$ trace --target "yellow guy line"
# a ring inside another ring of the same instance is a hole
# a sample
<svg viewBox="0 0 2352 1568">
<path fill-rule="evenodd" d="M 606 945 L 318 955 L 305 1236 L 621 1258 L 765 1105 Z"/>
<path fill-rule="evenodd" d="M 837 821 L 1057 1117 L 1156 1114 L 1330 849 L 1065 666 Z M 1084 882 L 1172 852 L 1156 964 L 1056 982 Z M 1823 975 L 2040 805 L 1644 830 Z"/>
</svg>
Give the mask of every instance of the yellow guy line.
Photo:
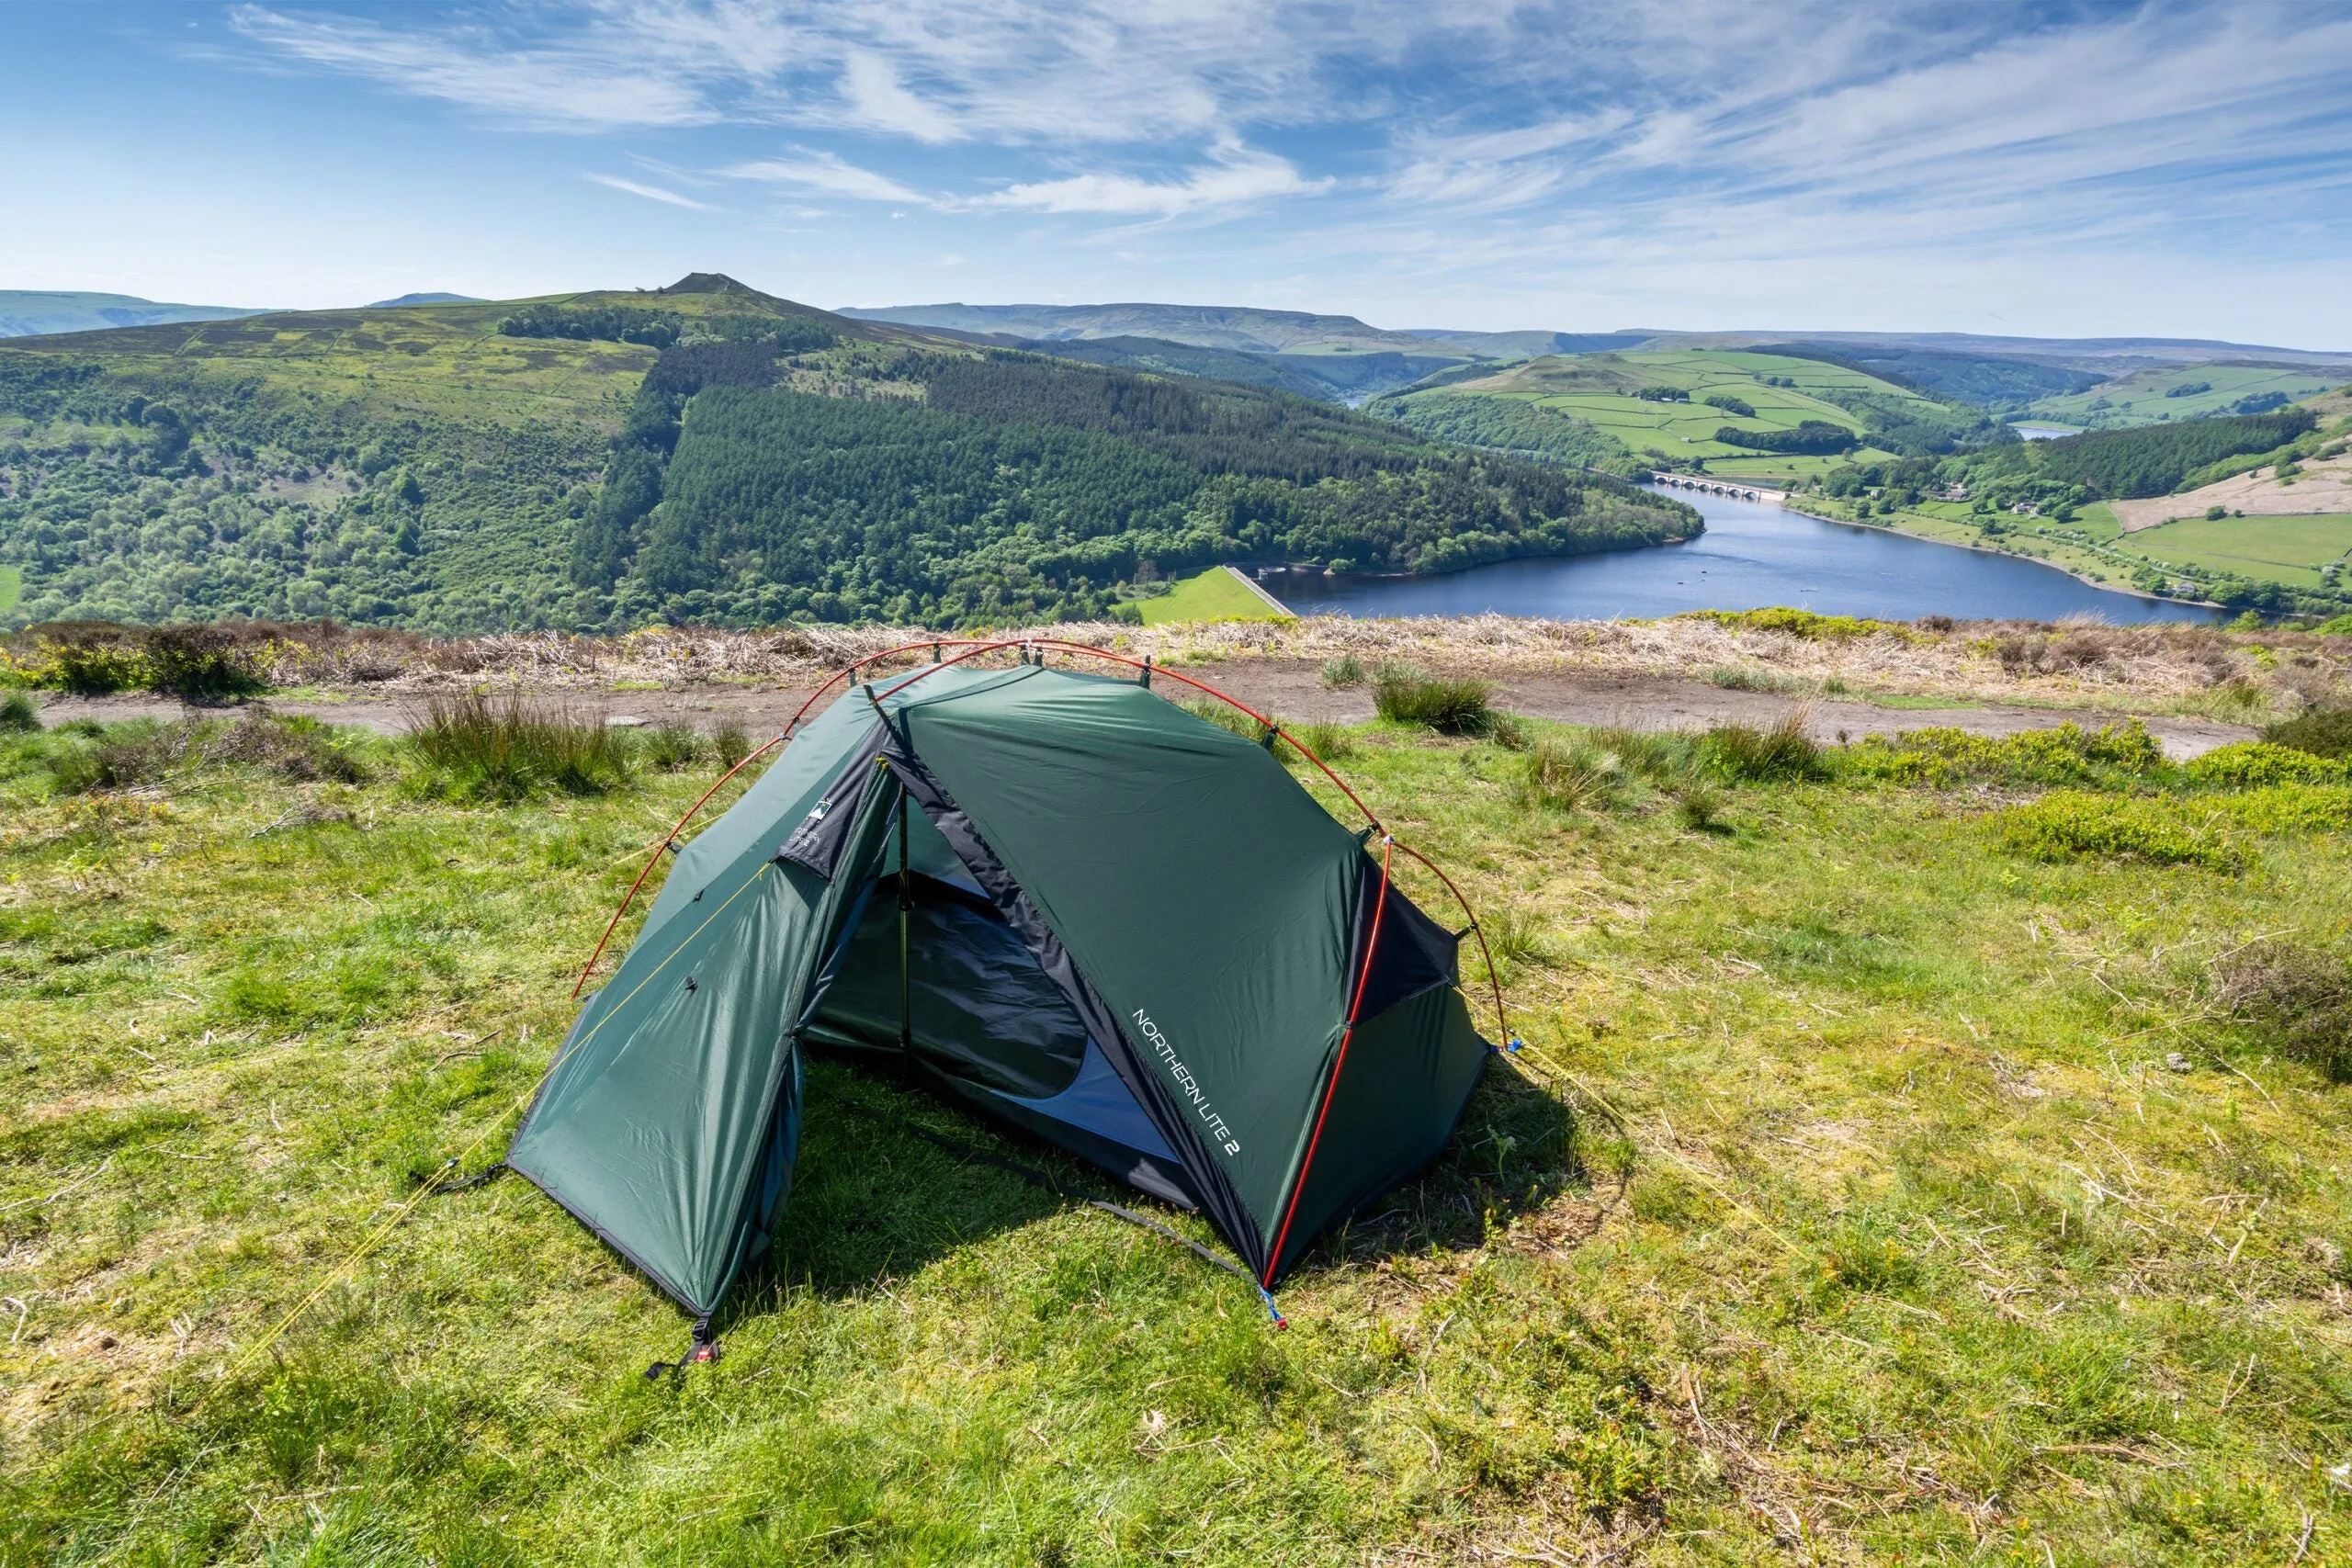
<svg viewBox="0 0 2352 1568">
<path fill-rule="evenodd" d="M 424 1199 L 437 1190 L 438 1182 L 424 1181 L 393 1213 L 231 1367 L 213 1389 L 236 1380 L 274 1345 L 294 1323 L 407 1219 Z M 621 1008 L 663 970 L 678 953 L 764 875 L 772 863 L 764 863 L 757 873 L 715 910 L 627 995 L 606 1010 L 605 1017 L 572 1047 L 584 1045 Z M 517 1110 L 526 1104 L 537 1087 L 537 1083 L 521 1093 L 501 1117 L 490 1123 L 441 1168 L 458 1167 Z M 195 1407 L 200 1410 L 214 1390 L 209 1388 Z"/>
</svg>

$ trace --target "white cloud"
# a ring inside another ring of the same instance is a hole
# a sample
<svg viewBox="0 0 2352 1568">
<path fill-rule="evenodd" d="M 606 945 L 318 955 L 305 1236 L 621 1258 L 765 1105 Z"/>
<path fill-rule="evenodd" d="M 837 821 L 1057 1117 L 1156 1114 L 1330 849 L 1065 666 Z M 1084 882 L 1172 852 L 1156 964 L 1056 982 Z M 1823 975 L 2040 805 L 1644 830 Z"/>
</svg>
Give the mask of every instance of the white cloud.
<svg viewBox="0 0 2352 1568">
<path fill-rule="evenodd" d="M 705 125 L 719 118 L 693 83 L 671 72 L 622 61 L 574 41 L 537 48 L 512 47 L 486 28 L 466 27 L 435 31 L 394 29 L 371 21 L 331 15 L 294 16 L 247 4 L 232 9 L 231 24 L 239 33 L 290 62 L 365 77 L 411 95 L 452 102 L 548 129 Z"/>
<path fill-rule="evenodd" d="M 719 210 L 714 207 L 666 189 L 616 176 L 595 173 L 584 173 L 582 177 L 613 189 L 645 198 L 689 209 L 707 212 Z"/>
<path fill-rule="evenodd" d="M 722 171 L 732 177 L 785 186 L 859 200 L 931 205 L 931 198 L 879 173 L 854 165 L 831 152 L 801 152 L 791 157 L 759 161 L 734 165 Z"/>
<path fill-rule="evenodd" d="M 958 204 L 970 209 L 1008 209 L 1065 214 L 1087 213 L 1140 217 L 1174 217 L 1208 209 L 1235 207 L 1283 197 L 1316 194 L 1333 188 L 1333 179 L 1306 179 L 1286 160 L 1232 146 L 1218 148 L 1212 163 L 1183 171 L 1180 179 L 1160 180 L 1119 174 L 1091 173 L 1058 179 L 1023 183 Z"/>
</svg>

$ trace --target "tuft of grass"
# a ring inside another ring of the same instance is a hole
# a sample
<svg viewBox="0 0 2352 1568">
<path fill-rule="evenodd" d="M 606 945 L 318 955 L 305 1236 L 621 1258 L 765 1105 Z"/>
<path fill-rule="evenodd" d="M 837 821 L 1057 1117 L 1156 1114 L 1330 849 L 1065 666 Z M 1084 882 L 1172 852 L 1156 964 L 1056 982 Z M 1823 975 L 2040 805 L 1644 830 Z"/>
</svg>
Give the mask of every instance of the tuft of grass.
<svg viewBox="0 0 2352 1568">
<path fill-rule="evenodd" d="M 2260 738 L 2265 741 L 2326 759 L 2352 759 L 2352 707 L 2314 706 L 2290 718 L 2265 726 Z"/>
<path fill-rule="evenodd" d="M 22 733 L 39 732 L 42 728 L 38 707 L 28 694 L 21 692 L 12 692 L 0 701 L 0 731 Z"/>
<path fill-rule="evenodd" d="M 1346 654 L 1329 660 L 1321 666 L 1320 678 L 1322 685 L 1332 689 L 1349 688 L 1363 685 L 1368 678 L 1364 666 L 1353 654 Z"/>
<path fill-rule="evenodd" d="M 1479 927 L 1495 959 L 1505 964 L 1545 963 L 1551 956 L 1547 924 L 1536 910 L 1520 902 L 1504 902 L 1490 908 L 1480 919 Z"/>
<path fill-rule="evenodd" d="M 708 749 L 705 737 L 691 724 L 682 720 L 671 719 L 639 731 L 634 739 L 637 755 L 649 765 L 662 772 L 675 773 L 702 761 Z"/>
<path fill-rule="evenodd" d="M 593 714 L 578 714 L 560 704 L 529 699 L 513 692 L 497 697 L 477 691 L 453 695 L 435 694 L 413 722 L 408 739 L 437 793 L 449 799 L 509 802 L 546 789 L 580 795 L 599 793 L 627 781 L 629 761 L 627 745 Z"/>
<path fill-rule="evenodd" d="M 748 731 L 741 721 L 730 717 L 715 726 L 710 734 L 710 745 L 714 755 L 723 769 L 732 769 L 741 762 L 754 749 Z"/>
<path fill-rule="evenodd" d="M 1511 788 L 1515 801 L 1524 807 L 1569 812 L 1602 810 L 1618 801 L 1625 783 L 1624 764 L 1620 755 L 1583 735 L 1548 736 L 1536 741 L 1522 758 Z"/>
<path fill-rule="evenodd" d="M 1206 722 L 1252 740 L 1263 740 L 1265 729 L 1246 713 L 1227 703 L 1207 696 L 1176 699 L 1176 705 Z"/>
<path fill-rule="evenodd" d="M 1815 779 L 1827 775 L 1823 749 L 1807 732 L 1808 713 L 1798 708 L 1769 727 L 1741 723 L 1722 724 L 1711 728 L 1698 742 L 1704 769 L 1729 782 L 1770 783 Z"/>
<path fill-rule="evenodd" d="M 1330 721 L 1311 721 L 1297 723 L 1284 723 L 1280 726 L 1285 739 L 1293 739 L 1327 762 L 1349 757 L 1356 751 L 1354 733 L 1349 726 Z M 1282 750 L 1286 761 L 1296 754 L 1295 748 L 1285 747 Z"/>
<path fill-rule="evenodd" d="M 1674 791 L 1675 815 L 1681 824 L 1691 831 L 1713 832 L 1724 830 L 1722 816 L 1724 798 L 1703 781 L 1693 780 L 1681 785 Z"/>
<path fill-rule="evenodd" d="M 1709 682 L 1722 689 L 1784 693 L 1806 690 L 1806 682 L 1800 678 L 1773 671 L 1737 666 L 1713 666 L 1704 673 Z"/>
<path fill-rule="evenodd" d="M 2352 964 L 2332 953 L 2273 936 L 2249 943 L 2224 955 L 2213 967 L 2213 993 L 2221 1008 L 2269 1039 L 2288 1057 L 2309 1064 L 2335 1083 L 2352 1083 Z"/>
<path fill-rule="evenodd" d="M 1490 704 L 1495 690 L 1490 683 L 1476 679 L 1411 676 L 1385 671 L 1376 681 L 1374 690 L 1375 709 L 1382 719 L 1456 736 L 1481 737 L 1494 730 L 1500 716 Z"/>
</svg>

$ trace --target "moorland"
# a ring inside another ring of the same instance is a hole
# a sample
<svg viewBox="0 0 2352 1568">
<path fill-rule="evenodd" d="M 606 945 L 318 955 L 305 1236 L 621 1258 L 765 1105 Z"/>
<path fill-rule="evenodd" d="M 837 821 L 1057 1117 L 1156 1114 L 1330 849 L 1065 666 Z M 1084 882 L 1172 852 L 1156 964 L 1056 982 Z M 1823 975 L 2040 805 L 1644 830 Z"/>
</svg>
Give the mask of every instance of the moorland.
<svg viewBox="0 0 2352 1568">
<path fill-rule="evenodd" d="M 21 639 L 0 736 L 0 1066 L 20 1089 L 0 1113 L 0 1291 L 9 1314 L 0 1555 L 21 1562 L 2328 1562 L 2352 1542 L 2337 1467 L 2352 1438 L 2352 1269 L 2343 1163 L 2352 1033 L 2346 912 L 2351 638 L 2305 633 L 1875 623 L 1770 612 L 1643 625 L 1274 623 L 1061 628 L 1154 651 L 1197 677 L 1304 656 L 1377 716 L 1289 727 L 1461 881 L 1482 916 L 1521 1053 L 1495 1060 L 1450 1153 L 1324 1243 L 1283 1291 L 1278 1333 L 1250 1291 L 1168 1242 L 917 1134 L 918 1127 L 1093 1191 L 1102 1179 L 885 1079 L 815 1062 L 797 1183 L 772 1258 L 721 1322 L 718 1362 L 649 1382 L 685 1341 L 685 1320 L 583 1227 L 515 1180 L 435 1197 L 427 1183 L 492 1158 L 569 1021 L 577 968 L 636 868 L 752 739 L 711 714 L 634 730 L 576 722 L 566 699 L 791 682 L 903 634 L 878 627 L 434 640 L 390 629 L 85 634 L 80 655 Z M 2223 711 L 2267 733 L 2177 763 L 2127 717 L 2001 738 L 1943 728 L 1823 745 L 1788 715 L 1667 735 L 1518 719 L 1494 709 L 1480 675 L 1605 663 L 1705 670 L 1790 700 L 1837 690 Z M 396 687 L 409 714 L 391 734 L 336 729 L 252 702 L 141 719 L 59 721 L 27 700 L 78 680 L 283 697 Z M 433 697 L 488 684 L 537 694 L 527 735 L 471 732 Z"/>
</svg>

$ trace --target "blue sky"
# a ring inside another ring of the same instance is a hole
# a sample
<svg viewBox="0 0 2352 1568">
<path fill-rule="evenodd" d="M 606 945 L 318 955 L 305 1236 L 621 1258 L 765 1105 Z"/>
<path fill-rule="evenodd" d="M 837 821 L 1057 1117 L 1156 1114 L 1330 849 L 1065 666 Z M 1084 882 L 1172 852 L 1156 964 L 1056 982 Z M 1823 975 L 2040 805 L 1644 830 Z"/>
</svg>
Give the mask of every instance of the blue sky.
<svg viewBox="0 0 2352 1568">
<path fill-rule="evenodd" d="M 996 0 L 650 0 L 634 5 L 1 5 L 0 288 L 92 288 L 195 302 L 322 307 L 428 288 L 495 297 L 657 283 L 710 269 L 816 305 L 1159 299 L 1343 311 L 1391 327 L 1926 330 L 2070 335 L 2160 334 L 2352 348 L 2352 4 L 2111 5 L 1278 3 L 1203 0 L 1038 5 Z"/>
</svg>

